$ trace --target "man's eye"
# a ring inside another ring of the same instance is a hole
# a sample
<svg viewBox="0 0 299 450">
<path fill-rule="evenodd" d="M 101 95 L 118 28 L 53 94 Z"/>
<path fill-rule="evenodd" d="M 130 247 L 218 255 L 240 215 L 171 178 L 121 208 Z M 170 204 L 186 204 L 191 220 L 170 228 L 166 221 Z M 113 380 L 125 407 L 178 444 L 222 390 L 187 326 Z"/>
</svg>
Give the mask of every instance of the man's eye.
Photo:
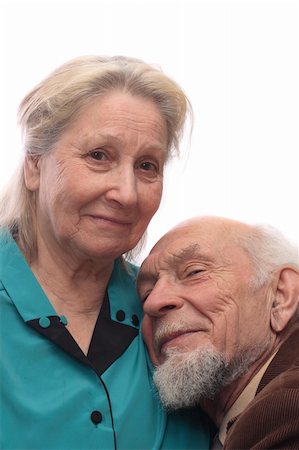
<svg viewBox="0 0 299 450">
<path fill-rule="evenodd" d="M 205 270 L 203 269 L 197 268 L 199 269 L 194 269 L 187 272 L 186 275 L 187 277 L 191 277 L 197 275 Z"/>
<path fill-rule="evenodd" d="M 148 291 L 144 293 L 140 293 L 140 297 L 142 305 L 143 305 L 149 296 L 151 292 L 152 291 Z"/>
<path fill-rule="evenodd" d="M 103 151 L 99 150 L 95 150 L 91 152 L 90 151 L 89 155 L 91 158 L 99 161 L 107 160 L 107 156 L 106 155 Z"/>
</svg>

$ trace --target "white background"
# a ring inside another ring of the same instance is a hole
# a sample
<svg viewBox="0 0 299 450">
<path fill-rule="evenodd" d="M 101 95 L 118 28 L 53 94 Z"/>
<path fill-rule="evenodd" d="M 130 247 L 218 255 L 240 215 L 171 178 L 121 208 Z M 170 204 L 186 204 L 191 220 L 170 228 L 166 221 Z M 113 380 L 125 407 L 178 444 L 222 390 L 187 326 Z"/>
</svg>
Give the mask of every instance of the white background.
<svg viewBox="0 0 299 450">
<path fill-rule="evenodd" d="M 22 150 L 16 120 L 17 106 L 25 94 L 52 70 L 69 59 L 83 54 L 124 55 L 133 56 L 158 65 L 181 85 L 189 97 L 194 109 L 195 123 L 191 141 L 182 143 L 182 151 L 185 156 L 171 164 L 166 173 L 164 195 L 160 209 L 150 225 L 147 246 L 141 258 L 162 234 L 179 221 L 194 215 L 222 215 L 252 223 L 267 222 L 277 227 L 294 242 L 299 243 L 299 85 L 299 30 L 298 1 L 282 0 L 239 0 L 233 1 L 169 0 L 96 0 L 62 0 L 56 1 L 0 0 L 1 95 L 0 110 L 1 138 L 0 161 L 0 187 L 6 182 L 17 162 Z"/>
</svg>

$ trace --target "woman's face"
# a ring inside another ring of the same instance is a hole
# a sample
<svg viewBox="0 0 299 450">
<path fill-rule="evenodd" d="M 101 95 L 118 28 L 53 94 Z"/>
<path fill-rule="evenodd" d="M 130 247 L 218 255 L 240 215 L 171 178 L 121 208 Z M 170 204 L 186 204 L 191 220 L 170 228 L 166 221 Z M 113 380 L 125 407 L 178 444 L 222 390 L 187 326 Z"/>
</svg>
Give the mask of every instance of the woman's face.
<svg viewBox="0 0 299 450">
<path fill-rule="evenodd" d="M 25 167 L 25 176 L 27 188 L 37 193 L 37 212 L 38 238 L 54 249 L 89 258 L 105 258 L 113 259 L 134 247 L 143 235 L 161 200 L 164 164 L 167 157 L 167 131 L 165 121 L 157 107 L 151 100 L 117 91 L 113 91 L 102 97 L 95 98 L 82 109 L 76 119 L 65 131 L 53 150 L 36 161 L 28 162 Z"/>
</svg>

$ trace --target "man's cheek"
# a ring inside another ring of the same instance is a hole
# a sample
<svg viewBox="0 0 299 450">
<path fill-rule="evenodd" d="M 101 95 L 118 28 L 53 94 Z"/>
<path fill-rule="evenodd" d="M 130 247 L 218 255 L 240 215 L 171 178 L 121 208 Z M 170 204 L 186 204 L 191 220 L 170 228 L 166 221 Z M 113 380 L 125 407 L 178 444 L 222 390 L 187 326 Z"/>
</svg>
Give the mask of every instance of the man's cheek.
<svg viewBox="0 0 299 450">
<path fill-rule="evenodd" d="M 154 350 L 153 339 L 153 335 L 152 324 L 151 320 L 147 314 L 145 314 L 143 319 L 142 326 L 142 330 L 143 338 L 145 342 L 149 352 L 150 357 L 154 365 L 157 366 L 158 364 L 158 360 L 155 354 Z"/>
</svg>

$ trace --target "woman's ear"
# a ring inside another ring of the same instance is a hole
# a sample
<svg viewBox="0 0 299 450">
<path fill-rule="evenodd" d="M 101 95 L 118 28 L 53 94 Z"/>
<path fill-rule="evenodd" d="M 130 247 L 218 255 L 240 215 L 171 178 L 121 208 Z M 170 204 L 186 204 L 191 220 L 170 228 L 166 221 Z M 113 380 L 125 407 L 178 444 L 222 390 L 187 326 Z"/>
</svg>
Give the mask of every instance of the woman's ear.
<svg viewBox="0 0 299 450">
<path fill-rule="evenodd" d="M 271 309 L 271 328 L 277 333 L 282 331 L 296 314 L 299 307 L 299 272 L 297 269 L 290 267 L 281 268 L 277 275 L 278 277 L 276 289 L 276 294 Z"/>
<path fill-rule="evenodd" d="M 24 174 L 25 184 L 28 190 L 32 191 L 36 191 L 39 187 L 40 177 L 40 157 L 38 156 L 26 155 L 24 163 Z"/>
</svg>

